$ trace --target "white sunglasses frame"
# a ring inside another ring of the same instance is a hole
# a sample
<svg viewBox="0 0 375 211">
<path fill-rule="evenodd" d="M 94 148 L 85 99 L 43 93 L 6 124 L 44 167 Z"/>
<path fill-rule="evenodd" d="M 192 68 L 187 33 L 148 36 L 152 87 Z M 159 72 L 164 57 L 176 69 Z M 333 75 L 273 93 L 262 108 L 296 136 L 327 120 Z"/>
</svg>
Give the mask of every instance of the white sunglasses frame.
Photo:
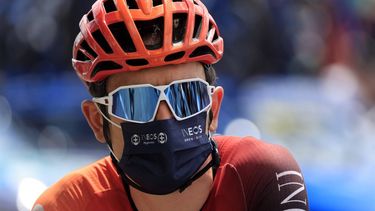
<svg viewBox="0 0 375 211">
<path fill-rule="evenodd" d="M 167 85 L 155 86 L 151 84 L 139 84 L 135 85 L 121 86 L 110 92 L 107 96 L 96 98 L 97 97 L 92 98 L 92 101 L 99 104 L 107 106 L 108 111 L 109 115 L 111 115 L 119 119 L 127 122 L 140 123 L 146 123 L 154 121 L 156 115 L 161 101 L 165 101 L 176 120 L 181 121 L 199 114 L 206 111 L 211 107 L 212 103 L 212 94 L 214 93 L 215 87 L 208 84 L 207 82 L 200 78 L 193 78 L 189 79 L 186 79 L 173 81 Z M 138 87 L 151 87 L 160 91 L 160 93 L 157 104 L 155 107 L 154 113 L 151 119 L 145 122 L 141 121 L 131 120 L 126 119 L 113 114 L 112 110 L 113 104 L 113 95 L 117 92 L 122 89 L 129 88 L 136 88 Z M 203 83 L 207 85 L 207 90 L 209 98 L 209 104 L 205 108 L 198 112 L 192 115 L 182 118 L 178 117 L 176 114 L 164 92 L 165 89 L 174 84 L 182 83 L 187 82 L 193 82 L 198 81 Z M 100 112 L 106 120 L 110 121 L 110 122 L 121 129 L 121 126 L 113 122 L 103 114 L 99 108 L 98 108 Z"/>
</svg>

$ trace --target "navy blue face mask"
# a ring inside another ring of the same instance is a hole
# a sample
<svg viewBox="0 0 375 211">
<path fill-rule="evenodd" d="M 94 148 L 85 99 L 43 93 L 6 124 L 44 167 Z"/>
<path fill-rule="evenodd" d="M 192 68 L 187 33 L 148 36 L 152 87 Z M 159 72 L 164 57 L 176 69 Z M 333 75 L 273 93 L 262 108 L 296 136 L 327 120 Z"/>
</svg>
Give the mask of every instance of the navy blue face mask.
<svg viewBox="0 0 375 211">
<path fill-rule="evenodd" d="M 219 163 L 214 155 L 212 161 L 203 168 L 199 170 L 208 157 L 214 151 L 217 155 L 216 146 L 209 138 L 205 132 L 207 111 L 190 118 L 180 121 L 173 119 L 155 121 L 141 124 L 137 123 L 125 122 L 121 124 L 125 145 L 122 157 L 118 163 L 122 176 L 126 183 L 143 192 L 160 195 L 171 193 L 177 190 L 181 192 L 193 182 L 205 173 L 210 168 Z"/>
</svg>

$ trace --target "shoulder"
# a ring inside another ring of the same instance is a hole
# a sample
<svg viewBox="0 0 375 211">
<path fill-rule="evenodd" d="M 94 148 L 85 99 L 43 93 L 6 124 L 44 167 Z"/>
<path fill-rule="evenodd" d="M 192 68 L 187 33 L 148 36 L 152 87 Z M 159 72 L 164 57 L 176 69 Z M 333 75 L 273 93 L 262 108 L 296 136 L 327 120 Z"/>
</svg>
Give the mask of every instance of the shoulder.
<svg viewBox="0 0 375 211">
<path fill-rule="evenodd" d="M 70 173 L 51 186 L 39 197 L 34 206 L 34 210 L 38 210 L 38 208 L 42 207 L 46 210 L 83 210 L 91 199 L 98 193 L 104 192 L 113 188 L 114 184 L 111 178 L 117 175 L 109 157 L 106 157 L 91 164 L 83 168 Z"/>
<path fill-rule="evenodd" d="M 293 166 L 297 165 L 297 164 L 291 153 L 284 147 L 279 145 L 274 144 L 270 144 L 252 137 L 221 136 L 217 136 L 213 138 L 218 144 L 220 154 L 223 161 L 224 162 L 233 164 L 234 166 L 243 165 L 253 165 L 266 167 L 274 169 L 283 169 L 289 166 Z"/>
<path fill-rule="evenodd" d="M 229 165 L 236 172 L 246 198 L 247 206 L 250 210 L 280 210 L 297 209 L 308 210 L 307 195 L 303 177 L 300 168 L 298 164 L 290 152 L 285 148 L 278 145 L 266 143 L 251 137 L 244 137 L 244 138 L 229 136 L 220 136 L 213 139 L 217 142 L 222 160 L 220 166 L 224 167 Z"/>
<path fill-rule="evenodd" d="M 218 144 L 221 161 L 220 166 L 230 165 L 235 169 L 244 186 L 244 188 L 254 190 L 253 184 L 258 184 L 257 188 L 261 187 L 265 187 L 271 184 L 279 181 L 281 176 L 285 175 L 299 181 L 303 180 L 302 174 L 299 165 L 292 155 L 286 148 L 279 145 L 271 144 L 258 140 L 252 137 L 245 137 L 243 138 L 231 136 L 214 137 Z M 258 192 L 264 190 L 255 190 Z"/>
</svg>

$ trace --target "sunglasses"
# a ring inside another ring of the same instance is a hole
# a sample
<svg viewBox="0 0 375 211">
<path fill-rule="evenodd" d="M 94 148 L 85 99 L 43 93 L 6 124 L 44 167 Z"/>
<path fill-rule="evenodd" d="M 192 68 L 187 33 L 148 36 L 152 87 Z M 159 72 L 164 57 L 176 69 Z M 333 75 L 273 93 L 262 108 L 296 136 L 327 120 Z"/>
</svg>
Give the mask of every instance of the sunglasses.
<svg viewBox="0 0 375 211">
<path fill-rule="evenodd" d="M 100 104 L 108 106 L 108 113 L 113 116 L 125 121 L 137 123 L 144 123 L 153 121 L 156 115 L 160 103 L 163 99 L 167 104 L 176 119 L 179 121 L 186 119 L 199 114 L 209 109 L 212 102 L 212 98 L 211 96 L 214 91 L 215 87 L 210 85 L 205 81 L 198 78 L 182 80 L 175 81 L 167 85 L 158 86 L 154 86 L 150 84 L 144 84 L 118 87 L 107 96 L 98 98 L 93 98 L 93 101 Z"/>
</svg>

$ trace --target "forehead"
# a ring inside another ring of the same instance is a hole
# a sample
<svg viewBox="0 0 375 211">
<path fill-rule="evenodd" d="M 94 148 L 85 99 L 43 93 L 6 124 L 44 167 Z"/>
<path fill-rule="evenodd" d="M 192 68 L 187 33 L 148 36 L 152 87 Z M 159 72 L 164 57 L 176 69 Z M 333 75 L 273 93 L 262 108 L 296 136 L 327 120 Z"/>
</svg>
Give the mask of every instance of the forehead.
<svg viewBox="0 0 375 211">
<path fill-rule="evenodd" d="M 110 92 L 117 88 L 121 86 L 142 84 L 163 85 L 171 83 L 173 81 L 185 79 L 196 78 L 200 78 L 205 80 L 204 67 L 199 63 L 195 62 L 193 63 L 181 64 L 175 65 L 171 65 L 141 70 L 140 71 L 119 73 L 111 76 L 107 79 L 107 91 Z"/>
</svg>

